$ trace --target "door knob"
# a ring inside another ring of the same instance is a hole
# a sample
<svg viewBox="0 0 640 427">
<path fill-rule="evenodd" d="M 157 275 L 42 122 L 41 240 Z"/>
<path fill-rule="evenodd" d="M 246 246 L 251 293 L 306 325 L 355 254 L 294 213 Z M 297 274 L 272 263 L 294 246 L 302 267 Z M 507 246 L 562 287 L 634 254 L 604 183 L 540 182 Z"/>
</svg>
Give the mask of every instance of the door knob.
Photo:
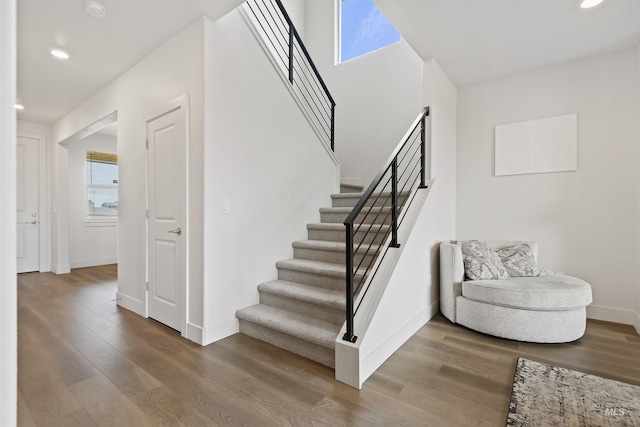
<svg viewBox="0 0 640 427">
<path fill-rule="evenodd" d="M 181 235 L 182 232 L 180 228 L 176 228 L 178 229 L 168 231 L 169 233 L 173 233 L 179 235 Z"/>
</svg>

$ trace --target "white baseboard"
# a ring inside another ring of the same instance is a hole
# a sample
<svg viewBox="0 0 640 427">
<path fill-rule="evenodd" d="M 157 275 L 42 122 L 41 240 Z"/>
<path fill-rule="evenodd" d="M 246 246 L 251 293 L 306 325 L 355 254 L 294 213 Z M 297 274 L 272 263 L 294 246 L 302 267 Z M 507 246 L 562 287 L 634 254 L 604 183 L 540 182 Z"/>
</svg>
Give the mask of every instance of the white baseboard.
<svg viewBox="0 0 640 427">
<path fill-rule="evenodd" d="M 204 340 L 203 339 L 205 334 L 204 329 L 200 326 L 187 322 L 186 328 L 186 332 L 184 337 L 198 344 L 203 345 Z"/>
<path fill-rule="evenodd" d="M 143 317 L 148 317 L 145 311 L 144 303 L 141 301 L 116 291 L 116 303 L 120 306 L 133 312 Z"/>
<path fill-rule="evenodd" d="M 215 325 L 204 328 L 200 326 L 187 322 L 187 332 L 184 337 L 194 342 L 203 346 L 208 345 L 234 334 L 237 334 L 240 330 L 238 319 L 234 317 L 233 319 L 226 320 Z"/>
<path fill-rule="evenodd" d="M 214 325 L 203 328 L 193 325 L 191 330 L 189 330 L 189 324 L 187 325 L 189 333 L 193 334 L 196 338 L 199 332 L 201 340 L 197 341 L 188 337 L 191 340 L 205 346 L 212 343 L 237 333 L 239 332 L 239 323 L 238 319 L 234 317 L 234 318 L 226 320 Z"/>
<path fill-rule="evenodd" d="M 65 265 L 58 265 L 52 264 L 51 267 L 51 271 L 56 274 L 67 274 L 71 272 L 71 266 L 67 264 Z"/>
<path fill-rule="evenodd" d="M 637 310 L 634 314 L 634 321 L 633 325 L 637 333 L 640 334 L 640 313 L 637 312 Z"/>
<path fill-rule="evenodd" d="M 440 312 L 440 298 L 439 298 L 435 300 L 430 307 L 430 315 L 429 320 L 431 320 L 434 316 Z"/>
<path fill-rule="evenodd" d="M 117 257 L 109 257 L 105 258 L 100 258 L 92 259 L 78 260 L 70 261 L 70 268 L 72 269 L 77 268 L 81 268 L 113 264 L 117 264 Z"/>
<path fill-rule="evenodd" d="M 637 313 L 631 310 L 622 309 L 593 305 L 591 305 L 586 307 L 587 318 L 596 320 L 600 320 L 623 324 L 634 325 L 634 313 L 637 318 Z"/>
</svg>

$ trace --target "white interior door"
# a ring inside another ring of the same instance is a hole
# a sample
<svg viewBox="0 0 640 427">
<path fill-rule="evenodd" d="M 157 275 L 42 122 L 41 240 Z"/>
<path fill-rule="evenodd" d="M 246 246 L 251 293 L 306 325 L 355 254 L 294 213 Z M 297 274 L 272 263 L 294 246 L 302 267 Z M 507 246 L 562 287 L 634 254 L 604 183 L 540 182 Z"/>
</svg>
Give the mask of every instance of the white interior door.
<svg viewBox="0 0 640 427">
<path fill-rule="evenodd" d="M 17 273 L 39 271 L 39 230 L 40 222 L 38 204 L 39 189 L 38 185 L 39 181 L 38 160 L 39 151 L 38 147 L 39 139 L 18 136 L 16 150 L 17 174 Z"/>
<path fill-rule="evenodd" d="M 148 311 L 150 317 L 178 331 L 182 331 L 184 327 L 186 276 L 186 144 L 187 137 L 186 126 L 186 106 L 181 104 L 152 119 L 147 122 L 148 156 L 148 266 L 149 270 Z"/>
</svg>

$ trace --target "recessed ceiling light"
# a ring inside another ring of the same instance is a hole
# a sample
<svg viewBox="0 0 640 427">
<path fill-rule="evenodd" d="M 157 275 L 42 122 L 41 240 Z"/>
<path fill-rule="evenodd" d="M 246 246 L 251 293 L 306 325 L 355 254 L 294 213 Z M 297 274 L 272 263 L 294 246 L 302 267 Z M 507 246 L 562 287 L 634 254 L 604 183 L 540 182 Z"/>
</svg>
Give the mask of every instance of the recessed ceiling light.
<svg viewBox="0 0 640 427">
<path fill-rule="evenodd" d="M 84 4 L 86 13 L 93 17 L 99 18 L 103 18 L 106 14 L 107 11 L 105 6 L 100 3 L 96 1 L 90 0 L 86 0 Z"/>
<path fill-rule="evenodd" d="M 55 57 L 61 59 L 67 59 L 69 58 L 69 54 L 66 52 L 62 50 L 58 49 L 53 49 L 49 52 Z"/>
<path fill-rule="evenodd" d="M 581 0 L 580 3 L 580 7 L 584 9 L 591 8 L 596 6 L 600 4 L 604 0 Z"/>
<path fill-rule="evenodd" d="M 24 110 L 25 107 L 21 104 L 18 104 L 18 103 L 14 105 L 14 108 L 17 110 Z"/>
</svg>

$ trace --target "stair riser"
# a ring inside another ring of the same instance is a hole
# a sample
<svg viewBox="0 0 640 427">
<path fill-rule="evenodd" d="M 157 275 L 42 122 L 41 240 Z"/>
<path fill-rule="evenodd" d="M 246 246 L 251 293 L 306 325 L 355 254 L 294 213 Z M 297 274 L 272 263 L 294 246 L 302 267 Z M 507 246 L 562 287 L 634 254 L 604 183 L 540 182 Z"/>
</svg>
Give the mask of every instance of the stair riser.
<svg viewBox="0 0 640 427">
<path fill-rule="evenodd" d="M 316 249 L 294 248 L 294 258 L 315 261 L 345 265 L 346 263 L 346 256 L 344 252 L 339 252 Z M 356 265 L 360 263 L 363 258 L 365 258 L 363 265 L 368 265 L 374 255 L 374 251 L 372 248 L 367 255 L 363 257 L 365 251 L 361 251 L 354 256 Z"/>
<path fill-rule="evenodd" d="M 336 231 L 313 229 L 308 229 L 308 240 L 317 240 L 339 242 L 346 242 L 346 233 L 344 230 L 340 231 Z M 364 242 L 368 244 L 382 244 L 386 238 L 386 235 L 384 231 L 379 232 L 377 236 L 375 235 L 375 231 L 371 231 L 367 234 L 364 231 L 356 233 L 356 241 L 361 241 L 364 237 Z"/>
<path fill-rule="evenodd" d="M 308 316 L 327 322 L 331 323 L 339 327 L 345 322 L 345 310 L 333 307 L 320 305 L 286 297 L 281 295 L 276 295 L 270 293 L 260 292 L 260 303 L 295 313 Z"/>
<path fill-rule="evenodd" d="M 332 201 L 332 207 L 353 207 L 357 204 L 361 197 L 353 197 L 346 197 L 334 198 Z M 380 196 L 382 197 L 377 198 L 373 198 L 368 201 L 364 206 L 378 206 L 376 207 L 385 206 L 391 206 L 391 198 Z M 399 205 L 407 197 L 403 196 L 398 198 Z"/>
<path fill-rule="evenodd" d="M 335 366 L 335 350 L 323 347 L 280 332 L 242 319 L 240 319 L 239 324 L 241 333 L 255 338 L 292 352 L 332 368 Z"/>
<path fill-rule="evenodd" d="M 377 224 L 391 224 L 391 213 L 383 212 L 378 215 L 378 212 L 374 212 L 368 213 L 365 212 L 360 214 L 356 218 L 356 223 L 364 222 L 370 224 L 370 223 Z M 333 212 L 321 212 L 321 223 L 343 223 L 349 215 L 347 213 Z"/>
</svg>

